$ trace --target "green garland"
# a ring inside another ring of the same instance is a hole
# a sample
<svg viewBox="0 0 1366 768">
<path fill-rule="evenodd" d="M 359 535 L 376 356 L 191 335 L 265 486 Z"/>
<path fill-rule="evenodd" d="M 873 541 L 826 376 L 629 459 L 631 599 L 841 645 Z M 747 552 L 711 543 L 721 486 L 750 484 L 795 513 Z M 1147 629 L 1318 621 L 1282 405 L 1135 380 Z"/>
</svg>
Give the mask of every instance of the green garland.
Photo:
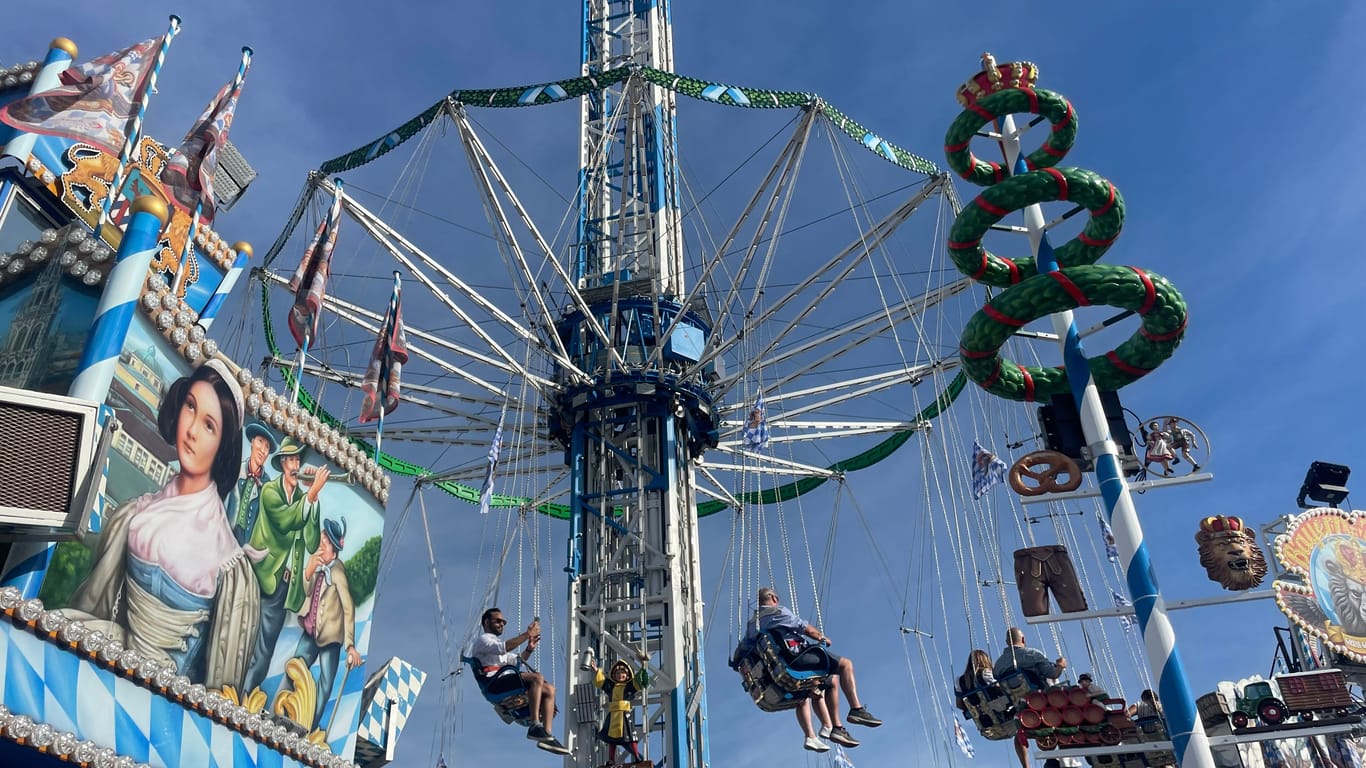
<svg viewBox="0 0 1366 768">
<path fill-rule="evenodd" d="M 950 231 L 948 249 L 957 269 L 977 281 L 1005 289 L 970 319 L 960 340 L 960 354 L 966 374 L 988 391 L 1007 399 L 1033 401 L 1072 391 L 1064 368 L 1026 367 L 1002 357 L 999 348 L 1023 326 L 1046 315 L 1092 304 L 1115 306 L 1136 312 L 1142 319 L 1139 329 L 1116 349 L 1087 361 L 1096 385 L 1102 390 L 1115 390 L 1149 373 L 1172 355 L 1184 336 L 1188 313 L 1182 296 L 1166 278 L 1139 268 L 1096 264 L 1122 232 L 1125 210 L 1123 198 L 1109 180 L 1080 168 L 1053 168 L 1074 144 L 1078 121 L 1070 103 L 1057 93 L 1029 88 L 1009 88 L 984 97 L 968 106 L 951 125 L 944 140 L 948 164 L 960 176 L 987 189 L 960 211 Z M 1090 220 L 1079 235 L 1053 251 L 1059 270 L 1039 275 L 1033 258 L 1003 259 L 982 247 L 982 237 L 1007 214 L 1036 203 L 1064 200 L 1075 203 L 1090 211 Z M 1041 114 L 1052 123 L 1052 132 L 1043 146 L 1026 157 L 1028 172 L 1010 177 L 997 163 L 978 160 L 967 147 L 982 126 L 1000 116 L 1017 113 Z"/>
<path fill-rule="evenodd" d="M 748 108 L 781 109 L 814 105 L 844 133 L 884 159 L 902 168 L 927 175 L 936 175 L 939 171 L 934 163 L 894 145 L 848 117 L 815 94 L 791 91 L 778 91 L 725 85 L 691 78 L 653 68 L 630 65 L 609 70 L 593 76 L 585 76 L 534 85 L 495 89 L 458 89 L 384 136 L 357 149 L 323 163 L 319 170 L 325 174 L 340 173 L 369 163 L 407 141 L 442 114 L 448 99 L 469 107 L 508 108 L 536 106 L 579 98 L 589 93 L 622 83 L 638 72 L 648 82 L 682 95 L 719 104 Z"/>
<path fill-rule="evenodd" d="M 913 428 L 898 432 L 862 453 L 828 467 L 831 471 L 844 472 L 860 470 L 882 461 L 904 443 L 917 430 Z M 739 495 L 739 500 L 746 504 L 767 504 L 794 498 L 818 487 L 826 481 L 826 477 L 807 477 L 781 486 Z M 362 438 L 348 437 L 350 441 L 376 460 L 379 465 L 395 474 L 413 477 L 423 477 L 431 474 L 430 470 L 384 453 L 375 456 L 374 446 Z M 920 412 L 918 420 L 927 421 L 937 417 L 952 404 L 966 384 L 966 376 L 961 370 L 935 401 Z M 268 284 L 262 280 L 262 316 L 266 342 L 274 360 L 281 361 L 285 359 L 277 344 L 270 315 L 270 293 Z M 345 426 L 311 397 L 304 388 L 300 388 L 298 401 L 302 409 L 317 416 L 321 421 L 345 433 Z M 450 481 L 437 481 L 432 485 L 459 499 L 474 504 L 479 504 L 480 489 Z M 570 505 L 545 503 L 536 507 L 537 512 L 565 520 L 570 517 Z M 494 494 L 491 501 L 493 507 L 521 507 L 530 502 L 530 498 Z M 697 504 L 697 515 L 703 517 L 720 512 L 729 505 L 718 500 Z M 295 380 L 294 368 L 286 362 L 277 362 L 276 367 L 282 372 L 286 387 L 292 391 Z"/>
</svg>

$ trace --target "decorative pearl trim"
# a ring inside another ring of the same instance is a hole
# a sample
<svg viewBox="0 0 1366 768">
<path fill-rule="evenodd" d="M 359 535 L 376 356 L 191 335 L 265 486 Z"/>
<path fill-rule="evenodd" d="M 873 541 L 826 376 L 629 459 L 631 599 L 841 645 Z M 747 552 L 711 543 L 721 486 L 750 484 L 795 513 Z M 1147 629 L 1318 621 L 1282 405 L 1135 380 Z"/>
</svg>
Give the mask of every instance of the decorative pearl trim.
<svg viewBox="0 0 1366 768">
<path fill-rule="evenodd" d="M 252 713 L 242 706 L 176 672 L 175 665 L 146 657 L 80 622 L 68 619 L 60 610 L 46 611 L 38 598 L 24 600 L 19 588 L 0 588 L 0 610 L 11 622 L 68 652 L 80 655 L 172 701 L 199 712 L 222 725 L 315 768 L 355 768 L 354 764 L 332 753 L 327 747 L 310 743 L 307 739 L 274 722 L 265 713 Z M 12 741 L 29 746 L 67 761 L 97 768 L 150 768 L 91 741 L 79 739 L 74 733 L 58 731 L 25 715 L 15 715 L 0 705 L 0 734 Z"/>
</svg>

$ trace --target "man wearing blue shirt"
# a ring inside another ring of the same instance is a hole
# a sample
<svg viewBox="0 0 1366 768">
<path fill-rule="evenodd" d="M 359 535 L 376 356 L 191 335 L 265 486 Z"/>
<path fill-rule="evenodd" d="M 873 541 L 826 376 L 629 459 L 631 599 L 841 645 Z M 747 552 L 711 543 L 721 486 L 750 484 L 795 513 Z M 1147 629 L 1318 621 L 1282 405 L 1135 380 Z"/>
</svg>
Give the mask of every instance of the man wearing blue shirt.
<svg viewBox="0 0 1366 768">
<path fill-rule="evenodd" d="M 1007 633 L 1007 646 L 994 665 L 993 671 L 998 681 L 1008 674 L 1016 670 L 1023 672 L 1030 682 L 1032 687 L 1043 688 L 1059 677 L 1067 666 L 1067 660 L 1061 657 L 1054 661 L 1049 661 L 1041 651 L 1026 647 L 1023 630 L 1013 626 Z"/>
<path fill-rule="evenodd" d="M 859 744 L 839 722 L 839 691 L 842 687 L 851 707 L 847 719 L 851 723 L 872 727 L 878 727 L 883 723 L 863 707 L 858 696 L 852 661 L 827 651 L 830 661 L 829 674 L 839 677 L 839 686 L 830 686 L 824 693 L 824 704 L 834 722 L 823 728 L 820 735 L 845 746 L 853 747 Z M 747 624 L 745 640 L 746 644 L 752 644 L 760 632 L 768 632 L 774 629 L 786 629 L 828 646 L 832 642 L 821 630 L 807 623 L 789 609 L 781 605 L 775 591 L 770 587 L 762 587 L 758 593 L 758 608 L 753 619 Z M 810 715 L 806 705 L 797 709 L 797 716 L 805 732 L 809 731 Z"/>
</svg>

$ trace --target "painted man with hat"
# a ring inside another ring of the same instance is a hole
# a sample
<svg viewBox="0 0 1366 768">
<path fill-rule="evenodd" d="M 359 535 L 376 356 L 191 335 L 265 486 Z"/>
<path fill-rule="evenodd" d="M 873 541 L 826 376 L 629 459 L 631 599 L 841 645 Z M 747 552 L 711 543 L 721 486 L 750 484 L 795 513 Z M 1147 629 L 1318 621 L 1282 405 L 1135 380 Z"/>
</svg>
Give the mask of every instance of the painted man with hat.
<svg viewBox="0 0 1366 768">
<path fill-rule="evenodd" d="M 276 437 L 261 423 L 253 422 L 246 425 L 244 433 L 249 449 L 248 458 L 243 464 L 237 483 L 225 507 L 235 537 L 239 545 L 245 545 L 249 539 L 259 516 L 261 490 L 267 481 L 264 470 L 266 462 L 279 447 Z"/>
<path fill-rule="evenodd" d="M 261 614 L 260 631 L 244 687 L 245 692 L 253 690 L 265 679 L 286 615 L 300 611 L 304 601 L 305 587 L 302 572 L 306 555 L 318 550 L 320 539 L 320 514 L 319 496 L 330 474 L 326 466 L 318 468 L 306 490 L 303 486 L 301 473 L 302 461 L 309 448 L 287 435 L 270 463 L 281 474 L 261 487 L 259 514 L 246 546 L 261 590 Z"/>
<path fill-rule="evenodd" d="M 319 728 L 324 707 L 331 695 L 341 654 L 345 650 L 347 670 L 361 665 L 362 658 L 355 646 L 354 605 L 346 575 L 345 567 L 339 556 L 344 546 L 346 523 L 343 517 L 340 522 L 330 519 L 323 521 L 321 540 L 317 551 L 310 556 L 303 572 L 304 580 L 309 586 L 305 600 L 298 617 L 302 632 L 294 654 L 311 667 L 315 660 L 319 662 L 318 687 L 316 701 L 315 723 Z"/>
</svg>

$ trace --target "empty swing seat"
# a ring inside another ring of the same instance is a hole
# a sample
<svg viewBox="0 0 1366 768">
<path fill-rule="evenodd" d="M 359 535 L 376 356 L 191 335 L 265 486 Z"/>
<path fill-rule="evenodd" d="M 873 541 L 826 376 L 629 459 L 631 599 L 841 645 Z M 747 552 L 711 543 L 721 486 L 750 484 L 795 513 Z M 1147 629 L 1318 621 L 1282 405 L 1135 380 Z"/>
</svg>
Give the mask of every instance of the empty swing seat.
<svg viewBox="0 0 1366 768">
<path fill-rule="evenodd" d="M 467 664 L 484 698 L 492 705 L 504 723 L 521 725 L 527 727 L 531 725 L 530 699 L 517 666 L 504 665 L 490 675 L 485 675 L 476 659 L 469 657 L 462 657 L 462 661 Z"/>
</svg>

